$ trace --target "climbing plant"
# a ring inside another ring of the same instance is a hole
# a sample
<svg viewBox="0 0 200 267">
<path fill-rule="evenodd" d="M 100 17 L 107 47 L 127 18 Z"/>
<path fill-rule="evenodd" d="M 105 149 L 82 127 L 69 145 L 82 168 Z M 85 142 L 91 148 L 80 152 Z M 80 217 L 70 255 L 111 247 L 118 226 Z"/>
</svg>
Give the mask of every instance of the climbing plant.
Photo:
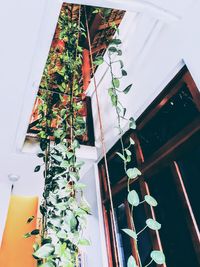
<svg viewBox="0 0 200 267">
<path fill-rule="evenodd" d="M 112 82 L 110 87 L 108 91 L 113 107 L 115 108 L 117 120 L 117 127 L 119 131 L 120 140 L 121 146 L 121 153 L 117 152 L 117 154 L 123 162 L 124 170 L 126 174 L 127 178 L 127 193 L 128 191 L 127 199 L 131 208 L 132 222 L 134 226 L 133 216 L 133 212 L 136 207 L 145 203 L 146 203 L 152 207 L 157 207 L 157 201 L 151 196 L 147 194 L 141 201 L 138 194 L 136 190 L 131 190 L 130 185 L 131 181 L 140 177 L 141 173 L 139 169 L 135 167 L 130 168 L 127 164 L 131 162 L 132 154 L 130 147 L 135 145 L 134 139 L 130 138 L 128 147 L 127 145 L 126 147 L 122 137 L 125 132 L 122 126 L 122 121 L 126 121 L 129 125 L 129 129 L 136 130 L 136 125 L 135 121 L 133 117 L 127 118 L 126 113 L 127 110 L 120 101 L 120 94 L 128 94 L 131 89 L 132 91 L 132 84 L 127 85 L 126 87 L 121 89 L 120 83 L 123 78 L 127 76 L 127 72 L 124 68 L 124 64 L 122 60 L 122 53 L 123 53 L 121 48 L 122 42 L 119 37 L 119 29 L 115 25 L 111 25 L 116 29 L 116 33 L 115 37 L 111 41 L 108 50 L 108 62 L 106 62 L 109 68 Z M 161 228 L 161 224 L 152 218 L 148 218 L 144 223 L 144 228 L 137 233 L 132 229 L 122 229 L 130 238 L 134 239 L 136 246 L 137 254 L 134 258 L 131 254 L 128 260 L 127 265 L 129 267 L 142 267 L 137 243 L 139 235 L 148 228 L 156 231 Z M 145 267 L 149 266 L 153 262 L 160 264 L 165 264 L 165 257 L 162 251 L 157 250 L 153 250 L 150 254 L 151 259 L 149 263 L 144 266 Z M 117 74 L 116 75 L 114 69 L 117 69 Z M 120 71 L 121 75 L 118 75 Z"/>
<path fill-rule="evenodd" d="M 125 132 L 121 122 L 126 121 L 129 125 L 129 129 L 136 130 L 136 123 L 133 117 L 127 118 L 126 114 L 127 110 L 123 105 L 120 99 L 120 94 L 128 94 L 131 89 L 132 91 L 132 84 L 127 85 L 124 89 L 121 85 L 121 80 L 127 76 L 127 72 L 124 67 L 124 63 L 122 57 L 123 52 L 121 48 L 122 42 L 119 36 L 119 29 L 114 23 L 110 26 L 115 30 L 115 37 L 109 41 L 109 46 L 107 50 L 108 61 L 104 60 L 103 56 L 99 56 L 94 62 L 94 64 L 99 65 L 105 63 L 108 65 L 111 77 L 111 85 L 108 89 L 108 94 L 110 97 L 112 105 L 115 108 L 117 121 L 117 128 L 119 132 L 119 137 L 121 145 L 121 152 L 115 152 L 120 158 L 123 161 L 124 171 L 127 177 L 127 200 L 131 208 L 132 224 L 134 226 L 133 214 L 134 208 L 145 203 L 152 207 L 156 207 L 158 203 L 157 203 L 156 199 L 149 195 L 145 195 L 144 199 L 140 200 L 139 196 L 136 190 L 132 190 L 130 187 L 130 183 L 135 179 L 139 179 L 142 174 L 138 168 L 134 166 L 130 168 L 130 164 L 132 159 L 132 152 L 130 148 L 135 145 L 134 139 L 130 138 L 128 146 L 126 146 L 123 140 L 123 136 Z M 122 229 L 122 231 L 134 240 L 136 248 L 136 255 L 130 255 L 127 263 L 127 267 L 145 267 L 149 266 L 154 262 L 158 264 L 165 264 L 165 257 L 163 252 L 158 250 L 153 250 L 150 254 L 151 259 L 147 265 L 143 266 L 141 261 L 138 249 L 138 244 L 137 244 L 139 235 L 148 228 L 152 230 L 157 231 L 161 228 L 161 224 L 152 218 L 147 218 L 144 223 L 144 227 L 138 233 L 133 229 Z M 105 10 L 101 8 L 97 8 L 94 12 L 100 14 L 106 22 L 106 18 L 110 10 L 105 11 Z M 109 180 L 109 177 L 106 178 Z"/>
<path fill-rule="evenodd" d="M 82 48 L 79 44 L 80 38 L 85 38 L 85 31 L 80 22 L 81 8 L 77 6 L 72 5 L 71 10 L 68 5 L 64 5 L 61 11 L 55 36 L 53 45 L 52 45 L 44 72 L 38 97 L 40 99 L 39 112 L 39 117 L 37 126 L 41 152 L 36 155 L 42 159 L 43 163 L 35 167 L 35 173 L 43 169 L 44 183 L 44 188 L 43 199 L 40 207 L 41 219 L 39 219 L 39 227 L 31 232 L 26 234 L 25 237 L 38 236 L 33 246 L 33 257 L 37 260 L 38 266 L 45 267 L 70 267 L 79 266 L 78 259 L 80 245 L 89 245 L 89 240 L 85 239 L 83 235 L 83 231 L 86 225 L 86 218 L 90 211 L 89 205 L 84 197 L 83 192 L 85 185 L 80 182 L 80 169 L 84 162 L 77 161 L 76 155 L 76 150 L 80 147 L 78 138 L 85 133 L 85 122 L 82 116 L 84 94 L 82 85 L 80 82 L 80 77 L 82 62 Z M 72 8 L 76 8 L 76 19 L 73 18 Z M 28 219 L 27 223 L 37 219 L 32 216 Z"/>
</svg>

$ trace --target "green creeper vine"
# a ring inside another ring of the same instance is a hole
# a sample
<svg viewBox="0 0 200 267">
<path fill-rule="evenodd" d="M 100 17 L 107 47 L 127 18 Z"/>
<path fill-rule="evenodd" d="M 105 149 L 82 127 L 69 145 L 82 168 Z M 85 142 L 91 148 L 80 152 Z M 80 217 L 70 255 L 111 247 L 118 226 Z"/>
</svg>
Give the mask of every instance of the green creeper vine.
<svg viewBox="0 0 200 267">
<path fill-rule="evenodd" d="M 63 6 L 58 23 L 57 41 L 55 47 L 51 48 L 42 80 L 41 84 L 42 88 L 39 92 L 39 96 L 41 103 L 38 108 L 40 117 L 37 125 L 41 151 L 37 156 L 43 160 L 43 164 L 36 166 L 35 172 L 38 172 L 44 166 L 43 174 L 44 178 L 44 187 L 43 200 L 40 206 L 41 217 L 38 228 L 24 236 L 27 238 L 33 235 L 38 236 L 37 241 L 33 246 L 33 256 L 37 261 L 39 267 L 72 267 L 79 266 L 78 259 L 80 245 L 89 245 L 90 242 L 83 237 L 83 231 L 86 225 L 86 217 L 90 212 L 90 208 L 86 200 L 83 195 L 84 184 L 80 183 L 80 169 L 84 162 L 78 162 L 76 156 L 76 150 L 80 147 L 77 137 L 85 133 L 85 122 L 80 112 L 83 107 L 82 103 L 83 91 L 82 86 L 79 81 L 80 77 L 82 62 L 82 48 L 79 44 L 79 39 L 85 36 L 85 31 L 80 22 L 81 9 L 79 9 L 78 19 L 73 22 L 72 11 L 67 6 Z M 37 219 L 32 216 L 28 219 L 27 223 Z"/>
<path fill-rule="evenodd" d="M 141 174 L 140 170 L 135 167 L 129 169 L 127 165 L 131 160 L 132 153 L 130 147 L 135 144 L 134 140 L 130 137 L 129 145 L 126 147 L 122 138 L 122 137 L 125 132 L 121 125 L 121 121 L 125 120 L 129 122 L 129 129 L 136 129 L 136 124 L 133 118 L 126 118 L 126 109 L 120 101 L 120 94 L 128 94 L 132 87 L 132 83 L 122 90 L 120 87 L 120 80 L 127 76 L 127 72 L 124 68 L 124 64 L 121 59 L 122 53 L 120 46 L 122 43 L 119 37 L 119 31 L 117 27 L 113 25 L 116 31 L 116 36 L 110 43 L 108 50 L 108 57 L 109 61 L 105 63 L 109 66 L 112 82 L 111 86 L 108 90 L 108 93 L 111 99 L 112 104 L 115 109 L 117 118 L 117 127 L 119 131 L 121 146 L 122 153 L 117 152 L 117 154 L 121 159 L 123 161 L 124 169 L 128 179 L 127 182 L 127 188 L 128 194 L 127 199 L 131 207 L 131 214 L 133 215 L 133 209 L 138 206 L 145 202 L 149 205 L 153 207 L 157 207 L 157 202 L 151 195 L 146 195 L 142 201 L 139 198 L 138 193 L 134 190 L 130 190 L 130 182 L 135 179 L 139 178 Z M 137 240 L 139 235 L 147 228 L 149 228 L 156 231 L 160 229 L 161 227 L 160 223 L 151 218 L 147 218 L 144 228 L 137 233 L 132 229 L 122 229 L 128 236 L 135 240 L 137 251 L 137 260 L 131 255 L 128 260 L 127 267 L 145 267 L 150 266 L 153 261 L 159 264 L 165 264 L 165 257 L 162 251 L 155 250 L 150 253 L 151 261 L 147 265 L 143 266 L 141 262 L 137 244 Z M 113 66 L 116 65 L 117 63 L 121 71 L 121 76 L 119 77 L 115 75 Z M 101 64 L 106 61 L 104 61 L 103 57 L 99 57 L 97 64 Z"/>
</svg>

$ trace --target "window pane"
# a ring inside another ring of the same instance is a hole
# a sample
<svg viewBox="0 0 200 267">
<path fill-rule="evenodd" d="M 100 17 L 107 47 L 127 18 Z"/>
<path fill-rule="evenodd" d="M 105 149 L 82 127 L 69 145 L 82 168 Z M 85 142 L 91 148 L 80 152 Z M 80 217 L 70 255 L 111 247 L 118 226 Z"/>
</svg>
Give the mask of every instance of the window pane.
<svg viewBox="0 0 200 267">
<path fill-rule="evenodd" d="M 155 175 L 148 180 L 149 185 L 151 193 L 157 200 L 159 204 L 157 208 L 156 206 L 155 212 L 157 219 L 162 225 L 162 226 L 159 232 L 160 234 L 161 240 L 166 257 L 167 267 L 190 267 L 199 267 L 197 260 L 196 255 L 194 251 L 190 233 L 187 224 L 185 216 L 184 209 L 181 202 L 172 173 L 170 168 L 165 168 L 156 175 Z"/>
<path fill-rule="evenodd" d="M 128 258 L 132 253 L 130 241 L 129 237 L 121 230 L 127 227 L 128 229 L 126 212 L 124 203 L 121 204 L 115 208 L 115 214 L 117 229 L 117 242 L 119 255 L 120 259 L 119 258 L 120 264 L 120 266 L 126 267 Z"/>
<path fill-rule="evenodd" d="M 178 93 L 172 97 L 168 101 L 150 121 L 140 130 L 138 134 L 143 153 L 145 158 L 147 158 L 153 154 L 157 150 L 173 137 L 191 122 L 199 113 L 195 104 L 193 101 L 192 95 L 188 89 L 186 84 L 183 84 Z"/>
<path fill-rule="evenodd" d="M 198 226 L 200 226 L 200 192 L 199 194 L 200 186 L 200 146 L 198 146 L 188 152 L 183 154 L 178 162 L 179 167 L 181 172 L 184 184 L 191 204 Z"/>
</svg>

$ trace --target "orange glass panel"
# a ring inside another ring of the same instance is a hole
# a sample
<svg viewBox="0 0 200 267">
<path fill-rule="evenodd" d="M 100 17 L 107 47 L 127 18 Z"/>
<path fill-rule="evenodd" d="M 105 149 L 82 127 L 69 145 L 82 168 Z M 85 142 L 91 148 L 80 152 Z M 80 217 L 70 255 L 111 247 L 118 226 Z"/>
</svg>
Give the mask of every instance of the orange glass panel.
<svg viewBox="0 0 200 267">
<path fill-rule="evenodd" d="M 34 242 L 34 238 L 30 238 L 26 239 L 22 236 L 26 233 L 31 231 L 36 228 L 36 222 L 35 220 L 28 225 L 26 222 L 28 218 L 33 215 L 37 218 L 38 204 L 38 197 L 29 197 L 15 196 L 11 196 L 10 202 L 6 224 L 3 237 L 2 244 L 0 251 L 0 267 L 36 267 L 36 262 L 32 257 L 32 253 L 33 249 L 32 246 Z"/>
</svg>

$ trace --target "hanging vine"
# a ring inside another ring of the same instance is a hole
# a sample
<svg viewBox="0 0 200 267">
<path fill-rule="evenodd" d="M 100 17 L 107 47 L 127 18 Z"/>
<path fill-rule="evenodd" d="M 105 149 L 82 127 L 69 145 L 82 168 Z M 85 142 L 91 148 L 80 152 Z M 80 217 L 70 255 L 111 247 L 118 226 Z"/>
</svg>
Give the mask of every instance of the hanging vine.
<svg viewBox="0 0 200 267">
<path fill-rule="evenodd" d="M 36 166 L 35 172 L 37 172 L 44 166 L 43 177 L 44 175 L 44 187 L 43 200 L 40 206 L 41 217 L 40 222 L 40 227 L 25 235 L 26 238 L 34 235 L 38 236 L 38 240 L 33 246 L 34 251 L 33 256 L 37 261 L 39 267 L 73 267 L 79 265 L 78 261 L 79 249 L 80 245 L 89 245 L 89 241 L 83 237 L 83 231 L 86 225 L 86 217 L 90 212 L 90 208 L 86 200 L 83 195 L 84 184 L 80 183 L 80 169 L 84 162 L 78 162 L 76 156 L 76 150 L 80 146 L 77 138 L 85 133 L 85 122 L 81 114 L 83 107 L 82 101 L 84 94 L 82 86 L 80 82 L 80 77 L 82 62 L 82 48 L 79 44 L 80 37 L 85 37 L 85 31 L 80 22 L 81 10 L 80 6 L 76 6 L 72 5 L 71 9 L 67 5 L 62 8 L 58 23 L 58 29 L 55 35 L 55 42 L 51 48 L 42 80 L 39 95 L 40 100 L 39 111 L 39 118 L 37 126 L 41 151 L 37 156 L 43 160 L 43 164 Z M 37 219 L 32 216 L 28 219 L 27 223 Z M 77 15 L 75 21 L 73 17 L 74 7 Z"/>
<path fill-rule="evenodd" d="M 133 214 L 134 210 L 137 206 L 142 205 L 146 203 L 152 207 L 156 207 L 158 203 L 152 196 L 146 195 L 143 200 L 140 200 L 137 191 L 130 188 L 131 181 L 138 179 L 141 175 L 140 171 L 137 167 L 129 168 L 128 162 L 129 164 L 131 162 L 132 154 L 130 147 L 135 145 L 134 139 L 130 138 L 128 147 L 126 146 L 123 140 L 123 135 L 126 133 L 122 126 L 122 121 L 125 121 L 129 123 L 129 129 L 136 130 L 136 125 L 135 121 L 133 117 L 127 118 L 126 113 L 127 110 L 120 101 L 120 94 L 128 94 L 132 88 L 132 84 L 122 89 L 120 85 L 121 81 L 127 74 L 126 70 L 124 68 L 124 64 L 121 57 L 123 53 L 120 46 L 121 46 L 122 42 L 119 37 L 119 30 L 115 24 L 111 25 L 116 30 L 115 38 L 109 41 L 109 46 L 107 51 L 108 57 L 108 62 L 106 62 L 102 56 L 98 57 L 93 63 L 97 65 L 101 65 L 104 61 L 108 66 L 110 71 L 111 79 L 111 86 L 108 90 L 108 94 L 110 97 L 112 105 L 115 108 L 117 120 L 117 128 L 119 132 L 121 147 L 121 153 L 117 152 L 116 154 L 120 157 L 123 162 L 124 170 L 127 176 L 127 193 L 128 191 L 127 199 L 131 209 L 132 221 L 132 225 L 134 225 Z M 134 239 L 136 247 L 137 254 L 134 258 L 131 254 L 127 263 L 127 267 L 145 267 L 149 266 L 154 262 L 158 264 L 165 264 L 165 257 L 162 251 L 157 250 L 153 250 L 150 254 L 151 259 L 147 265 L 143 266 L 141 261 L 137 244 L 139 235 L 148 228 L 152 230 L 157 231 L 161 228 L 161 224 L 152 218 L 148 218 L 144 223 L 144 227 L 138 232 L 136 232 L 132 229 L 122 229 L 123 232 L 127 234 L 130 238 Z M 94 12 L 100 14 L 106 20 L 104 9 L 98 8 Z M 107 174 L 108 184 L 110 183 L 109 178 Z M 117 69 L 117 74 L 116 75 L 114 69 Z M 119 78 L 119 69 L 121 74 Z M 112 195 L 110 200 L 112 203 Z"/>
<path fill-rule="evenodd" d="M 107 62 L 109 67 L 112 81 L 111 87 L 108 89 L 108 93 L 111 99 L 112 104 L 115 109 L 117 117 L 117 127 L 119 131 L 120 140 L 122 153 L 117 152 L 117 154 L 121 159 L 123 161 L 124 169 L 128 179 L 127 182 L 127 190 L 128 192 L 127 199 L 131 207 L 131 213 L 133 217 L 134 208 L 140 205 L 144 205 L 144 202 L 153 207 L 157 207 L 157 202 L 151 195 L 146 195 L 143 200 L 140 200 L 138 194 L 135 190 L 131 190 L 130 185 L 131 181 L 138 178 L 142 175 L 140 171 L 137 167 L 128 168 L 128 164 L 131 160 L 132 154 L 130 147 L 135 144 L 134 140 L 130 137 L 129 145 L 125 146 L 124 142 L 122 137 L 125 132 L 122 126 L 122 121 L 129 121 L 129 129 L 136 130 L 136 124 L 133 117 L 129 118 L 126 117 L 126 109 L 120 101 L 120 94 L 128 94 L 132 87 L 132 83 L 122 90 L 120 87 L 120 80 L 127 76 L 127 73 L 124 67 L 123 61 L 121 59 L 122 54 L 122 50 L 120 49 L 121 41 L 119 38 L 119 31 L 116 27 L 116 36 L 110 43 L 108 50 L 108 54 L 109 62 Z M 138 267 L 142 267 L 142 263 L 141 262 L 137 244 L 137 240 L 140 234 L 148 228 L 156 231 L 160 229 L 161 225 L 155 220 L 149 217 L 146 221 L 143 229 L 136 233 L 133 229 L 122 229 L 127 235 L 135 240 L 137 251 L 137 260 L 131 255 L 128 260 L 127 267 Z M 165 257 L 162 251 L 155 250 L 150 253 L 151 261 L 143 267 L 148 267 L 153 261 L 159 264 L 165 264 Z M 121 71 L 121 76 L 119 77 L 115 75 L 113 66 L 116 65 L 117 63 Z M 133 218 L 132 216 L 132 221 L 134 226 Z M 115 27 L 115 25 L 112 26 Z"/>
</svg>

